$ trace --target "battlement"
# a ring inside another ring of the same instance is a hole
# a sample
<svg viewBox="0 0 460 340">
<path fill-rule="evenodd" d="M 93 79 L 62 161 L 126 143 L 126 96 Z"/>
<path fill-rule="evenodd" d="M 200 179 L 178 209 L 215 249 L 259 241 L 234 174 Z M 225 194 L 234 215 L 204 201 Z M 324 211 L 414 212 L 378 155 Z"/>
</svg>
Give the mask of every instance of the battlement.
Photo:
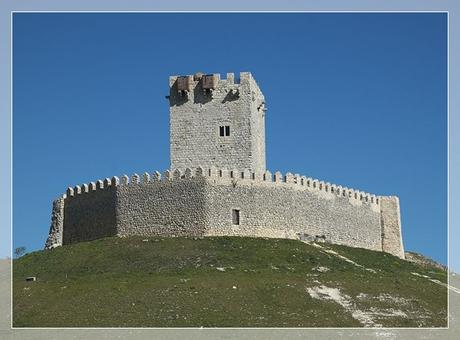
<svg viewBox="0 0 460 340">
<path fill-rule="evenodd" d="M 206 169 L 199 167 L 194 169 L 188 168 L 183 171 L 179 169 L 163 171 L 163 174 L 157 171 L 150 173 L 146 172 L 141 175 L 136 173 L 130 176 L 126 175 L 121 176 L 121 180 L 116 176 L 102 180 L 74 186 L 67 189 L 66 193 L 62 195 L 62 198 L 70 198 L 75 196 L 93 192 L 100 190 L 105 190 L 119 186 L 132 185 L 146 185 L 159 182 L 173 181 L 191 179 L 200 179 L 208 181 L 215 184 L 236 186 L 241 185 L 270 186 L 274 188 L 289 188 L 299 190 L 306 190 L 347 198 L 351 201 L 367 204 L 379 205 L 379 196 L 355 189 L 345 187 L 327 182 L 317 179 L 288 172 L 285 175 L 278 171 L 274 173 L 267 171 L 260 173 L 253 172 L 248 169 L 239 170 L 237 169 L 220 169 L 213 167 Z"/>
<path fill-rule="evenodd" d="M 253 79 L 250 72 L 240 72 L 239 77 L 235 78 L 235 73 L 227 73 L 225 78 L 221 77 L 221 73 L 205 74 L 199 72 L 192 75 L 175 75 L 169 77 L 169 87 L 171 88 L 176 87 L 176 91 L 185 91 L 190 92 L 198 86 L 204 90 L 208 89 L 213 90 L 220 87 L 226 87 L 238 89 L 241 84 L 247 83 Z"/>
<path fill-rule="evenodd" d="M 249 96 L 253 102 L 256 95 L 260 102 L 266 103 L 264 97 L 257 83 L 250 72 L 240 72 L 239 77 L 235 77 L 235 73 L 227 73 L 225 79 L 220 73 L 204 74 L 199 72 L 193 75 L 175 75 L 169 77 L 169 83 L 170 93 L 167 97 L 170 101 L 171 106 L 178 106 L 182 105 L 186 102 L 190 101 L 195 104 L 205 104 L 214 99 L 218 100 L 223 98 L 213 110 L 218 110 L 218 107 L 222 107 L 227 102 L 233 102 L 239 99 L 241 95 Z M 251 111 L 246 108 L 247 114 Z M 262 109 L 266 110 L 265 105 Z"/>
</svg>

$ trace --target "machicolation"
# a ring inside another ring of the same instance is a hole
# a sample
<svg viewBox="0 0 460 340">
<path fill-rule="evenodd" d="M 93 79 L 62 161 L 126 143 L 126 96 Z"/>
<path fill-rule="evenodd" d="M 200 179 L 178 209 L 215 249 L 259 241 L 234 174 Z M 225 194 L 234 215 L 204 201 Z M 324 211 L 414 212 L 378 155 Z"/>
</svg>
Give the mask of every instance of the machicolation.
<svg viewBox="0 0 460 340">
<path fill-rule="evenodd" d="M 51 227 L 45 248 L 49 249 L 57 246 L 109 236 L 143 235 L 148 236 L 244 236 L 286 238 L 329 242 L 387 252 L 404 258 L 398 196 L 378 196 L 293 173 L 270 172 L 265 169 L 265 100 L 251 73 L 242 72 L 237 82 L 231 72 L 224 81 L 219 74 L 170 77 L 170 120 L 171 170 L 144 174 L 109 178 L 68 188 L 65 194 L 53 202 Z"/>
</svg>

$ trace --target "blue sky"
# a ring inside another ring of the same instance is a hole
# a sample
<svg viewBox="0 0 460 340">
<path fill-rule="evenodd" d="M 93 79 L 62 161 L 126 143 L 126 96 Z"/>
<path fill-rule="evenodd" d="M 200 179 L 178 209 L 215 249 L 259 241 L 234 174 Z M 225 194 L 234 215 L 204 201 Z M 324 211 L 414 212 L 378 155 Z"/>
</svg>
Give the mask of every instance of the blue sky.
<svg viewBox="0 0 460 340">
<path fill-rule="evenodd" d="M 266 118 L 267 166 L 271 171 L 289 171 L 381 195 L 392 194 L 400 196 L 405 249 L 423 253 L 445 264 L 447 260 L 447 14 L 338 14 L 59 14 L 15 13 L 13 24 L 13 247 L 24 246 L 30 251 L 42 248 L 48 232 L 52 200 L 62 194 L 67 187 L 111 176 L 166 169 L 169 165 L 168 103 L 164 97 L 168 91 L 168 76 L 174 74 L 251 71 L 265 95 L 268 109 Z"/>
</svg>

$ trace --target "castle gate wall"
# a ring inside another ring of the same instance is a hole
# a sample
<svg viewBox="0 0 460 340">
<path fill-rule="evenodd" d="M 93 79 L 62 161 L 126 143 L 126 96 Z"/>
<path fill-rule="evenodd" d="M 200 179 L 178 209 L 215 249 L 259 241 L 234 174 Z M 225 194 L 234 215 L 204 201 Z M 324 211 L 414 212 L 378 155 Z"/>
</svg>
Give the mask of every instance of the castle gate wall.
<svg viewBox="0 0 460 340">
<path fill-rule="evenodd" d="M 324 239 L 329 242 L 376 250 L 382 250 L 381 237 L 380 214 L 379 206 L 374 203 L 369 203 L 322 190 L 310 190 L 294 185 L 289 185 L 285 183 L 268 183 L 240 180 L 228 185 L 219 180 L 214 183 L 209 183 L 206 187 L 208 226 L 206 236 L 220 235 L 253 236 L 283 238 L 296 238 L 303 237 Z M 239 225 L 235 225 L 232 216 L 232 210 L 239 210 Z"/>
<path fill-rule="evenodd" d="M 135 174 L 130 180 L 127 175 L 122 177 L 121 184 L 117 177 L 68 189 L 66 194 L 53 205 L 53 217 L 46 248 L 58 247 L 62 235 L 62 244 L 91 240 L 114 235 L 124 236 L 135 235 L 170 237 L 175 236 L 242 236 L 322 240 L 328 242 L 386 252 L 404 258 L 398 197 L 392 196 L 377 196 L 299 175 L 264 172 L 258 174 L 247 169 L 242 171 L 211 168 L 207 169 L 193 169 L 166 171 L 163 177 L 157 172 L 152 175 L 146 173 L 141 177 Z"/>
</svg>

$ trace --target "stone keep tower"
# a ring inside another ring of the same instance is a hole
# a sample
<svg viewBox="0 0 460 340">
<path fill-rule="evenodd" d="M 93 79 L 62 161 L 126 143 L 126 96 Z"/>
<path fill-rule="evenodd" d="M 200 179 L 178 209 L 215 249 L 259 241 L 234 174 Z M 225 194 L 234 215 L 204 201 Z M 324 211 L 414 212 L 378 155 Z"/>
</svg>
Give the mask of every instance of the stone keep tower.
<svg viewBox="0 0 460 340">
<path fill-rule="evenodd" d="M 158 172 L 108 178 L 67 188 L 66 193 L 53 202 L 51 227 L 46 244 L 47 249 L 66 244 L 117 235 L 122 236 L 136 235 L 168 237 L 236 236 L 285 238 L 322 241 L 386 252 L 404 258 L 399 201 L 397 196 L 378 196 L 298 174 L 265 171 L 264 97 L 250 73 L 242 73 L 237 81 L 231 72 L 224 81 L 218 74 L 170 77 L 170 117 L 171 169 L 165 171 L 163 175 Z"/>
<path fill-rule="evenodd" d="M 181 169 L 202 167 L 207 168 L 214 167 L 228 169 L 249 169 L 260 174 L 266 170 L 265 151 L 265 102 L 264 97 L 255 80 L 249 72 L 242 72 L 237 80 L 232 73 L 227 73 L 227 79 L 221 79 L 219 74 L 204 75 L 200 73 L 184 76 L 171 76 L 169 80 L 170 93 L 169 97 L 170 109 L 170 149 L 171 169 Z"/>
</svg>

